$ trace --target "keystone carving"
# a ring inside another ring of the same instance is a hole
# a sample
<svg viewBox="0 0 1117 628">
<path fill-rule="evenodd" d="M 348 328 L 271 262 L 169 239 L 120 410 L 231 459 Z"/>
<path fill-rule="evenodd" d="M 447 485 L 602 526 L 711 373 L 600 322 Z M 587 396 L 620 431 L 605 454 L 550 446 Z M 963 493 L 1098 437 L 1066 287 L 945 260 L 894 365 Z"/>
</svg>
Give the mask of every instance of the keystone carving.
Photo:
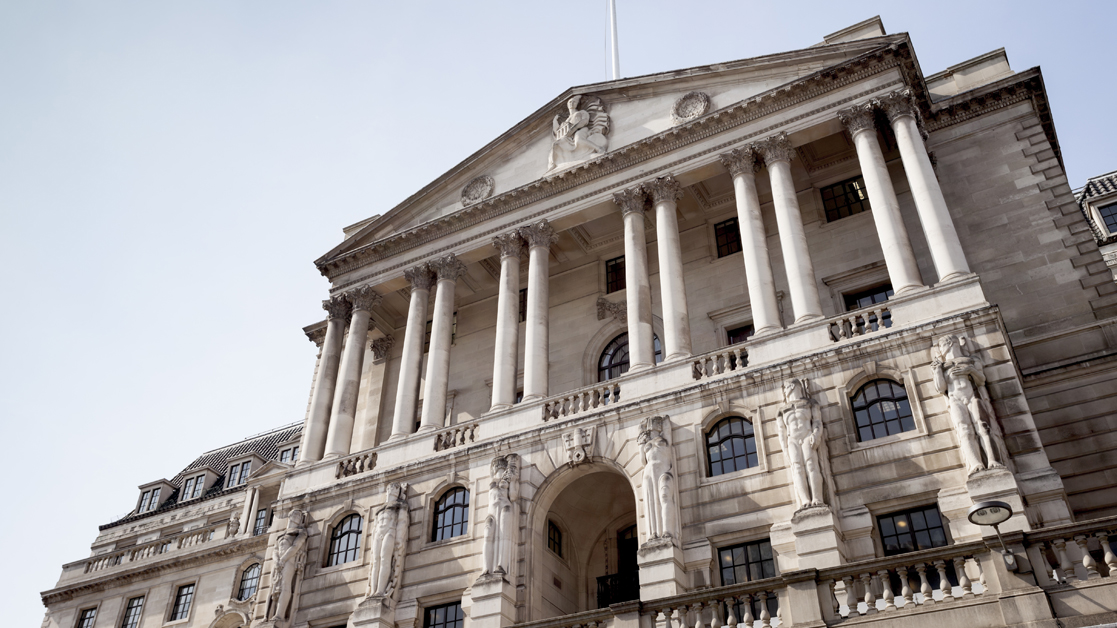
<svg viewBox="0 0 1117 628">
<path fill-rule="evenodd" d="M 493 237 L 493 246 L 499 250 L 501 259 L 508 257 L 522 258 L 526 245 L 523 238 L 516 232 L 511 232 Z"/>
<path fill-rule="evenodd" d="M 386 336 L 373 340 L 369 347 L 373 353 L 374 360 L 378 361 L 386 359 L 390 354 L 391 349 L 394 345 L 394 336 L 390 335 L 386 335 Z"/>
<path fill-rule="evenodd" d="M 735 177 L 741 174 L 754 173 L 760 170 L 762 164 L 758 152 L 752 144 L 744 147 L 734 149 L 719 156 L 720 159 L 725 168 Z"/>
<path fill-rule="evenodd" d="M 682 187 L 671 175 L 660 177 L 644 183 L 641 187 L 651 198 L 653 202 L 657 204 L 663 202 L 673 202 L 682 196 Z"/>
<path fill-rule="evenodd" d="M 567 463 L 571 468 L 579 464 L 589 462 L 592 454 L 595 430 L 595 426 L 589 426 L 585 427 L 580 427 L 570 432 L 565 433 L 562 437 L 567 453 L 568 460 Z"/>
<path fill-rule="evenodd" d="M 605 153 L 608 146 L 609 118 L 599 97 L 577 95 L 568 100 L 565 121 L 560 113 L 553 120 L 553 142 L 548 164 L 548 173 L 582 163 Z"/>
<path fill-rule="evenodd" d="M 795 153 L 785 133 L 781 133 L 755 143 L 756 147 L 763 156 L 765 164 L 768 166 L 778 162 L 790 162 Z"/>
<path fill-rule="evenodd" d="M 436 280 L 429 264 L 424 263 L 412 268 L 404 271 L 404 276 L 411 283 L 412 291 L 419 290 L 424 290 L 429 291 Z"/>
<path fill-rule="evenodd" d="M 558 242 L 558 236 L 547 220 L 541 220 L 533 224 L 520 228 L 517 232 L 528 244 L 531 247 L 549 247 Z"/>
<path fill-rule="evenodd" d="M 342 295 L 338 295 L 322 302 L 322 307 L 327 311 L 329 320 L 342 319 L 347 319 L 351 315 L 352 307 L 348 300 Z"/>
</svg>

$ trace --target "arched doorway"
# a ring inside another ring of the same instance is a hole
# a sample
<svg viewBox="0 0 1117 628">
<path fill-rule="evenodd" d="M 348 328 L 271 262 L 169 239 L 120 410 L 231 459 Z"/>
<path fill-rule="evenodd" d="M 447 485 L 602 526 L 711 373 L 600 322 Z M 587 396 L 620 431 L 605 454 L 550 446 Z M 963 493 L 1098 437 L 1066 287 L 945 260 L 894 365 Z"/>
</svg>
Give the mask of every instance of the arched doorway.
<svg viewBox="0 0 1117 628">
<path fill-rule="evenodd" d="M 606 461 L 557 471 L 541 492 L 532 516 L 533 534 L 530 620 L 545 619 L 598 608 L 602 605 L 638 598 L 636 506 L 633 488 L 627 476 Z"/>
</svg>

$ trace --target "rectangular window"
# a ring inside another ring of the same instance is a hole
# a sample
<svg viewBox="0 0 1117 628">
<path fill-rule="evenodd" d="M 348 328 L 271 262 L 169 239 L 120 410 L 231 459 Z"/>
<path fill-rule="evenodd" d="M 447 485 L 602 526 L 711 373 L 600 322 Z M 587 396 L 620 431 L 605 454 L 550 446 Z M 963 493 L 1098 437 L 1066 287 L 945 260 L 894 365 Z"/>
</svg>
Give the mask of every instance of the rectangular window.
<svg viewBox="0 0 1117 628">
<path fill-rule="evenodd" d="M 527 289 L 525 288 L 519 290 L 519 322 L 525 322 L 527 315 Z"/>
<path fill-rule="evenodd" d="M 138 628 L 139 622 L 142 611 L 144 600 L 144 596 L 128 599 L 121 625 L 121 628 Z"/>
<path fill-rule="evenodd" d="M 93 608 L 82 610 L 79 615 L 78 620 L 76 624 L 76 628 L 93 628 L 97 609 Z"/>
<path fill-rule="evenodd" d="M 428 353 L 433 327 L 433 319 L 426 322 L 424 345 L 424 353 Z M 453 345 L 456 338 L 457 312 L 454 312 L 452 321 L 451 336 L 451 345 Z"/>
<path fill-rule="evenodd" d="M 184 485 L 182 499 L 190 499 L 193 493 L 194 478 L 189 478 Z"/>
<path fill-rule="evenodd" d="M 188 617 L 194 594 L 195 584 L 179 586 L 169 620 L 173 621 L 185 619 Z"/>
<path fill-rule="evenodd" d="M 227 487 L 233 487 L 239 485 L 240 473 L 240 464 L 234 464 L 229 467 L 228 476 Z"/>
<path fill-rule="evenodd" d="M 832 222 L 862 212 L 871 210 L 863 177 L 859 175 L 853 178 L 820 189 L 827 222 Z"/>
<path fill-rule="evenodd" d="M 425 609 L 423 628 L 462 628 L 464 623 L 464 615 L 459 601 L 453 603 L 432 607 Z"/>
<path fill-rule="evenodd" d="M 148 507 L 151 500 L 151 491 L 144 491 L 142 494 L 141 501 L 138 510 L 141 513 L 145 512 L 149 509 Z"/>
<path fill-rule="evenodd" d="M 254 525 L 253 534 L 255 536 L 264 533 L 267 529 L 267 509 L 261 509 L 257 512 Z"/>
<path fill-rule="evenodd" d="M 156 510 L 160 504 L 160 497 L 161 489 L 157 488 L 152 490 L 151 500 L 148 507 L 148 511 Z"/>
<path fill-rule="evenodd" d="M 606 261 L 606 294 L 626 289 L 625 266 L 625 260 L 623 255 Z"/>
<path fill-rule="evenodd" d="M 242 484 L 246 483 L 250 474 L 251 468 L 251 461 L 247 461 L 241 464 L 240 475 L 240 483 Z"/>
<path fill-rule="evenodd" d="M 741 326 L 726 330 L 728 343 L 730 345 L 737 344 L 746 340 L 754 334 L 753 324 Z"/>
<path fill-rule="evenodd" d="M 191 499 L 199 497 L 202 495 L 204 488 L 205 480 L 205 476 L 204 474 L 188 480 L 184 492 L 184 499 Z"/>
<path fill-rule="evenodd" d="M 285 463 L 289 462 L 291 457 L 291 449 L 286 449 L 288 450 L 283 450 L 280 454 L 280 462 Z"/>
<path fill-rule="evenodd" d="M 921 550 L 944 546 L 948 544 L 944 525 L 937 505 L 933 505 L 881 516 L 877 518 L 883 548 L 885 556 L 891 556 Z"/>
<path fill-rule="evenodd" d="M 1112 203 L 1107 205 L 1100 207 L 1098 211 L 1107 229 L 1110 234 L 1117 234 L 1117 203 Z"/>
<path fill-rule="evenodd" d="M 742 248 L 737 218 L 732 218 L 714 225 L 717 248 L 717 254 L 718 258 L 724 257 L 741 251 Z"/>
<path fill-rule="evenodd" d="M 548 520 L 548 548 L 558 556 L 562 558 L 562 532 L 553 521 Z"/>
<path fill-rule="evenodd" d="M 737 584 L 776 576 L 774 557 L 770 541 L 766 539 L 718 549 L 718 558 L 722 581 L 722 585 Z M 778 601 L 773 597 L 767 599 L 766 604 L 771 615 L 775 617 L 778 612 Z M 759 617 L 761 608 L 758 599 L 754 598 L 752 604 L 752 616 Z M 739 601 L 735 606 L 733 614 L 737 617 L 745 617 Z"/>
</svg>

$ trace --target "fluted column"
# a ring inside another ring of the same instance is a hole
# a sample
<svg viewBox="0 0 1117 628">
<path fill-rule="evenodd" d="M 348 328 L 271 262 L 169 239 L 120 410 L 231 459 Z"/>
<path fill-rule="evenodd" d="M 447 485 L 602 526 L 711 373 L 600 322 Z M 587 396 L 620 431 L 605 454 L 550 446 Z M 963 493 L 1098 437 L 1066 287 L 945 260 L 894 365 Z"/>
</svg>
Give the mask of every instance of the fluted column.
<svg viewBox="0 0 1117 628">
<path fill-rule="evenodd" d="M 647 195 L 641 186 L 637 186 L 614 194 L 614 202 L 620 207 L 624 223 L 626 302 L 630 371 L 638 371 L 654 366 L 654 332 L 652 322 L 651 296 L 647 257 L 647 245 L 645 227 L 645 214 Z"/>
<path fill-rule="evenodd" d="M 428 431 L 444 427 L 454 311 L 456 280 L 466 272 L 465 264 L 451 254 L 431 262 L 431 266 L 437 277 L 437 284 L 430 342 L 429 347 L 420 426 L 420 431 Z"/>
<path fill-rule="evenodd" d="M 516 233 L 509 233 L 494 237 L 493 244 L 500 252 L 501 268 L 499 284 L 495 338 L 491 412 L 509 408 L 515 403 L 517 362 L 518 356 L 519 293 L 520 261 L 525 251 L 525 241 Z"/>
<path fill-rule="evenodd" d="M 404 274 L 411 284 L 410 302 L 406 326 L 398 380 L 391 438 L 399 438 L 412 433 L 415 419 L 419 383 L 422 361 L 429 292 L 434 282 L 434 275 L 427 264 L 422 264 L 414 268 L 406 270 Z"/>
<path fill-rule="evenodd" d="M 760 168 L 758 152 L 750 145 L 721 155 L 720 160 L 733 177 L 741 242 L 754 329 L 757 335 L 773 332 L 781 329 L 774 279 L 769 256 L 765 228 L 756 187 L 755 174 Z"/>
<path fill-rule="evenodd" d="M 897 295 L 922 287 L 922 282 L 911 243 L 901 215 L 898 202 L 876 133 L 874 106 L 869 102 L 839 111 L 838 116 L 853 138 L 871 207 L 871 211 L 878 235 L 892 287 Z"/>
<path fill-rule="evenodd" d="M 367 285 L 345 293 L 353 309 L 348 335 L 340 362 L 339 376 L 328 429 L 324 459 L 330 459 L 350 454 L 360 381 L 371 310 L 382 298 Z"/>
<path fill-rule="evenodd" d="M 527 302 L 527 315 L 525 335 L 525 364 L 524 401 L 548 397 L 549 363 L 549 260 L 550 248 L 559 238 L 546 219 L 529 226 L 520 228 L 518 233 L 527 242 L 529 249 L 529 264 Z"/>
<path fill-rule="evenodd" d="M 688 308 L 683 273 L 682 253 L 676 211 L 676 200 L 682 196 L 681 187 L 673 177 L 666 176 L 644 183 L 643 188 L 652 200 L 655 209 L 661 300 L 663 310 L 665 362 L 685 358 L 691 356 L 691 343 Z"/>
<path fill-rule="evenodd" d="M 790 166 L 794 151 L 784 132 L 756 144 L 764 158 L 769 175 L 784 264 L 788 278 L 790 295 L 796 324 L 822 318 L 822 312 L 818 288 L 808 247 Z"/>
<path fill-rule="evenodd" d="M 336 296 L 323 302 L 322 306 L 328 312 L 328 319 L 319 368 L 311 399 L 309 415 L 307 419 L 300 448 L 300 458 L 296 466 L 303 466 L 321 460 L 324 454 L 331 409 L 336 386 L 343 339 L 345 322 L 350 313 L 350 303 L 343 296 Z"/>
<path fill-rule="evenodd" d="M 971 274 L 957 232 L 918 128 L 912 90 L 905 88 L 886 95 L 880 102 L 888 117 L 895 136 L 911 192 L 940 282 Z"/>
</svg>

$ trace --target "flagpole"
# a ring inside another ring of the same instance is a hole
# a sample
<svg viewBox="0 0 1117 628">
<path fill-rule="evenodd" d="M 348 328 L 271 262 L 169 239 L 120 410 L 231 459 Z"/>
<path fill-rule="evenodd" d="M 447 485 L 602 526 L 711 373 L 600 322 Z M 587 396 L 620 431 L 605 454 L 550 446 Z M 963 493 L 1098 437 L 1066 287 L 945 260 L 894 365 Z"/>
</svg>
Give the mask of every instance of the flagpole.
<svg viewBox="0 0 1117 628">
<path fill-rule="evenodd" d="M 612 80 L 616 80 L 620 78 L 619 61 L 619 50 L 617 32 L 616 5 L 614 0 L 608 0 L 609 11 L 610 15 L 610 21 L 612 49 Z"/>
</svg>

